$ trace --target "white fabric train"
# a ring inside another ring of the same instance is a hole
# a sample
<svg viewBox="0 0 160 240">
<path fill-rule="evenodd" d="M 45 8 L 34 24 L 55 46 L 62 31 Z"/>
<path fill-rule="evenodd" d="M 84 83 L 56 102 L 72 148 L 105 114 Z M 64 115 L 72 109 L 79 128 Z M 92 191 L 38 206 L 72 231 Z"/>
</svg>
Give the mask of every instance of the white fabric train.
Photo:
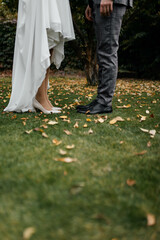
<svg viewBox="0 0 160 240">
<path fill-rule="evenodd" d="M 15 47 L 13 68 L 12 81 L 12 92 L 10 102 L 4 111 L 26 112 L 27 110 L 34 111 L 32 103 L 35 96 L 45 77 L 48 68 L 52 62 L 59 68 L 64 57 L 64 43 L 75 38 L 71 14 L 70 9 L 69 0 L 19 0 L 19 6 L 17 27 Z M 50 49 L 54 47 L 54 52 L 52 56 L 50 56 Z"/>
</svg>

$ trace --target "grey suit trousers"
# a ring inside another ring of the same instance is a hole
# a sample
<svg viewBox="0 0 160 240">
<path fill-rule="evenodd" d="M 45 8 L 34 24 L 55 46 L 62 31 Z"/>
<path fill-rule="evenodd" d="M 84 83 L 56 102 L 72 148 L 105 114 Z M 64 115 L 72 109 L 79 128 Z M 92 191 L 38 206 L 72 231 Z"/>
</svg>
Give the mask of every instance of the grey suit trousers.
<svg viewBox="0 0 160 240">
<path fill-rule="evenodd" d="M 94 22 L 97 41 L 97 56 L 99 68 L 99 78 L 98 93 L 97 98 L 98 102 L 104 105 L 111 106 L 112 104 L 112 100 L 114 93 L 116 85 L 116 82 L 118 70 L 118 54 L 117 54 L 119 46 L 119 38 L 122 22 L 123 17 L 126 11 L 126 6 L 118 4 L 114 4 L 114 9 L 111 15 L 109 16 L 101 16 L 100 13 L 100 8 L 99 4 L 94 4 L 93 11 L 93 16 Z"/>
</svg>

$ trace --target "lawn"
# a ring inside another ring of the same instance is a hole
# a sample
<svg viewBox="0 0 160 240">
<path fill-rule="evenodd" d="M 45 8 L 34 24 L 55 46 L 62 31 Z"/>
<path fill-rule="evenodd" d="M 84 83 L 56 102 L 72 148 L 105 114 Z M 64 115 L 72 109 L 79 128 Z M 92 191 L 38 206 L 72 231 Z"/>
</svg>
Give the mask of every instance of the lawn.
<svg viewBox="0 0 160 240">
<path fill-rule="evenodd" d="M 46 116 L 40 113 L 26 113 L 22 114 L 10 113 L 4 113 L 3 110 L 9 100 L 11 87 L 11 77 L 1 77 L 0 84 L 0 205 L 0 240 L 19 240 L 24 239 L 41 240 L 160 240 L 160 82 L 134 79 L 119 79 L 113 103 L 114 113 L 106 115 L 93 116 L 77 114 L 74 107 L 79 103 L 87 103 L 96 97 L 96 88 L 86 86 L 84 77 L 72 76 L 57 76 L 51 78 L 50 99 L 55 105 L 63 107 L 63 112 L 59 114 Z M 116 122 L 116 116 L 121 121 Z"/>
</svg>

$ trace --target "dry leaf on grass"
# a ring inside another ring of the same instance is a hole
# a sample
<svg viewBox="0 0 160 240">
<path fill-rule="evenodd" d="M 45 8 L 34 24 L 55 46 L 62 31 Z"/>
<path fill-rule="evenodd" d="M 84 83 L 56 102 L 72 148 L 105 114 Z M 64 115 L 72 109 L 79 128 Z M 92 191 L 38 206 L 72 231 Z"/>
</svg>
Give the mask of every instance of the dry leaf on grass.
<svg viewBox="0 0 160 240">
<path fill-rule="evenodd" d="M 66 130 L 64 130 L 64 134 L 65 133 L 68 135 L 72 135 L 72 133 L 70 131 Z"/>
<path fill-rule="evenodd" d="M 61 149 L 60 148 L 59 153 L 62 155 L 66 155 L 67 153 L 67 152 Z"/>
<path fill-rule="evenodd" d="M 136 181 L 132 179 L 127 179 L 126 183 L 127 183 L 128 186 L 134 186 L 136 183 Z"/>
<path fill-rule="evenodd" d="M 141 156 L 147 153 L 147 151 L 145 149 L 144 151 L 138 153 L 134 153 L 136 154 L 134 155 Z"/>
<path fill-rule="evenodd" d="M 147 226 L 154 226 L 156 223 L 156 219 L 154 215 L 149 213 L 148 215 L 147 213 Z"/>
<path fill-rule="evenodd" d="M 89 125 L 85 124 L 84 123 L 83 128 L 87 128 L 88 126 Z"/>
<path fill-rule="evenodd" d="M 147 147 L 151 147 L 151 145 L 152 145 L 150 141 L 147 143 Z"/>
<path fill-rule="evenodd" d="M 57 125 L 59 123 L 55 121 L 50 121 L 46 124 L 51 125 Z"/>
<path fill-rule="evenodd" d="M 48 138 L 48 135 L 44 132 L 43 131 L 42 135 L 44 138 Z"/>
<path fill-rule="evenodd" d="M 26 240 L 31 238 L 32 236 L 36 231 L 37 230 L 33 227 L 28 227 L 30 228 L 26 228 L 23 233 L 23 239 Z"/>
<path fill-rule="evenodd" d="M 87 122 L 91 122 L 92 120 L 88 118 L 86 120 Z"/>
<path fill-rule="evenodd" d="M 77 121 L 74 126 L 74 128 L 79 128 L 79 125 Z"/>
<path fill-rule="evenodd" d="M 91 129 L 89 129 L 88 134 L 93 134 L 93 130 Z"/>
<path fill-rule="evenodd" d="M 65 116 L 61 116 L 58 118 L 63 119 L 67 119 L 69 117 Z"/>
<path fill-rule="evenodd" d="M 75 158 L 65 157 L 67 158 L 56 158 L 55 161 L 58 161 L 68 163 L 76 162 L 78 160 Z"/>
<path fill-rule="evenodd" d="M 98 118 L 98 122 L 100 123 L 104 123 L 105 120 L 102 118 Z"/>
<path fill-rule="evenodd" d="M 63 142 L 61 141 L 56 140 L 58 139 L 53 139 L 52 142 L 54 144 L 57 146 L 61 144 Z"/>
<path fill-rule="evenodd" d="M 24 132 L 28 134 L 29 134 L 34 131 L 33 130 L 32 128 L 31 130 L 28 130 Z"/>
<path fill-rule="evenodd" d="M 119 116 L 115 118 L 111 120 L 110 119 L 110 123 L 109 121 L 110 125 L 112 125 L 118 122 L 118 121 L 122 121 L 120 122 L 125 121 L 124 119 Z"/>
<path fill-rule="evenodd" d="M 131 104 L 127 104 L 129 105 L 117 106 L 115 106 L 119 109 L 126 109 L 131 107 Z"/>
<path fill-rule="evenodd" d="M 75 145 L 73 143 L 72 145 L 68 145 L 67 144 L 66 149 L 70 150 L 75 148 Z"/>
</svg>

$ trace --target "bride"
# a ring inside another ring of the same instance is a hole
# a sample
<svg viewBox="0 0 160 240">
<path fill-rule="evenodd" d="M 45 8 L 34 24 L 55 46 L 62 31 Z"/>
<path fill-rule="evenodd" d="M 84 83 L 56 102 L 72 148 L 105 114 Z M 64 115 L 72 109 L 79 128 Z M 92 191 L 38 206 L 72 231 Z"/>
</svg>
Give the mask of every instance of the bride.
<svg viewBox="0 0 160 240">
<path fill-rule="evenodd" d="M 16 37 L 13 68 L 12 85 L 12 91 L 10 101 L 4 111 L 11 112 L 23 112 L 39 110 L 46 114 L 55 113 L 60 113 L 61 109 L 53 106 L 49 100 L 47 93 L 48 88 L 49 68 L 53 62 L 58 70 L 64 58 L 64 43 L 75 38 L 71 14 L 70 9 L 69 0 L 19 0 L 19 4 L 17 28 Z"/>
</svg>

